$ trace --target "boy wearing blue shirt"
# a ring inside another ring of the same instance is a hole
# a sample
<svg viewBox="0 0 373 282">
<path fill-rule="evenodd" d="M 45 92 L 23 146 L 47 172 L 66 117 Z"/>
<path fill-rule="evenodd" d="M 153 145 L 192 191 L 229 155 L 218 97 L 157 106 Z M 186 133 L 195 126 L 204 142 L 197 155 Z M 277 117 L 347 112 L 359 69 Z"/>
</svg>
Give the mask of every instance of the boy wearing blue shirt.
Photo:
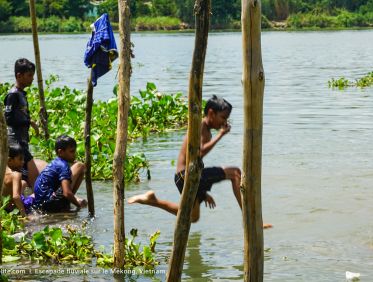
<svg viewBox="0 0 373 282">
<path fill-rule="evenodd" d="M 66 135 L 62 135 L 57 138 L 55 146 L 57 157 L 43 170 L 35 181 L 34 190 L 35 197 L 34 206 L 38 209 L 48 212 L 59 212 L 68 211 L 70 208 L 70 203 L 72 203 L 79 209 L 87 205 L 87 200 L 76 197 L 75 195 L 84 177 L 85 165 L 79 162 L 75 162 L 77 144 L 74 139 Z M 73 164 L 70 169 L 69 162 Z"/>
</svg>

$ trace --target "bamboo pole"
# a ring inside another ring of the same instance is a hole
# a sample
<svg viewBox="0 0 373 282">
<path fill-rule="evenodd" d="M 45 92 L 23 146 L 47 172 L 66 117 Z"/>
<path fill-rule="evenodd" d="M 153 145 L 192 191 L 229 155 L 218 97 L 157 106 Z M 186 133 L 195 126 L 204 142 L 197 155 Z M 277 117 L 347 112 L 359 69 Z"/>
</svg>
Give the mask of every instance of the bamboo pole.
<svg viewBox="0 0 373 282">
<path fill-rule="evenodd" d="M 39 115 L 44 133 L 45 140 L 48 140 L 49 136 L 48 125 L 48 120 L 46 107 L 44 94 L 43 81 L 41 67 L 40 52 L 38 38 L 37 24 L 35 6 L 35 0 L 29 0 L 30 14 L 32 26 L 32 30 L 34 50 L 36 69 L 37 75 L 37 79 L 39 94 L 39 98 L 40 108 Z"/>
<path fill-rule="evenodd" d="M 119 66 L 118 79 L 119 83 L 118 94 L 117 134 L 116 139 L 116 144 L 113 163 L 113 189 L 114 211 L 114 268 L 122 268 L 125 262 L 124 255 L 125 237 L 124 214 L 124 193 L 125 189 L 124 168 L 126 154 L 127 140 L 128 114 L 130 102 L 130 86 L 131 64 L 130 18 L 130 0 L 118 0 L 119 22 L 119 39 L 120 43 L 119 58 Z"/>
<path fill-rule="evenodd" d="M 244 125 L 243 148 L 243 167 L 241 185 L 243 208 L 242 206 L 244 231 L 244 281 L 263 281 L 264 256 L 263 237 L 263 227 L 261 197 L 261 181 L 262 147 L 263 109 L 264 83 L 265 85 L 264 73 L 261 54 L 261 2 L 258 0 L 242 0 L 242 12 L 241 16 L 242 30 L 243 62 L 243 85 L 244 107 Z"/>
<path fill-rule="evenodd" d="M 87 85 L 87 96 L 85 114 L 85 126 L 84 130 L 85 150 L 85 163 L 86 169 L 85 174 L 86 192 L 87 190 L 88 208 L 89 216 L 94 217 L 95 214 L 94 201 L 91 173 L 91 141 L 90 143 L 91 137 L 91 122 L 92 118 L 93 96 L 92 73 L 92 69 L 89 77 Z"/>
<path fill-rule="evenodd" d="M 8 150 L 7 131 L 6 124 L 2 109 L 2 107 L 0 104 L 0 158 L 0 203 L 2 203 L 2 192 L 4 176 L 6 168 L 8 156 Z M 3 247 L 2 240 L 2 236 L 0 236 L 0 265 L 2 262 L 2 253 Z M 1 217 L 0 218 L 0 235 L 2 234 L 2 230 Z"/>
<path fill-rule="evenodd" d="M 192 65 L 189 80 L 189 98 L 188 134 L 188 139 L 185 181 L 180 203 L 180 208 L 177 215 L 176 224 L 174 234 L 174 245 L 169 264 L 167 276 L 167 281 L 172 282 L 181 281 L 182 270 L 191 222 L 190 217 L 199 185 L 200 176 L 203 165 L 200 155 L 200 148 L 202 101 L 202 93 L 203 75 L 209 26 L 211 4 L 210 0 L 196 0 L 194 8 L 196 17 L 196 34 Z"/>
</svg>

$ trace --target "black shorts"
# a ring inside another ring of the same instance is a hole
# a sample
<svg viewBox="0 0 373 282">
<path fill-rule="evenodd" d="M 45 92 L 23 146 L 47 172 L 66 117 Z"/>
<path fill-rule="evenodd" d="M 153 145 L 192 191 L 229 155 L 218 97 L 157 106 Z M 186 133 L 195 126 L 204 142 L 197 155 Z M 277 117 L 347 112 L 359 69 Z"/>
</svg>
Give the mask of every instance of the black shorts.
<svg viewBox="0 0 373 282">
<path fill-rule="evenodd" d="M 200 181 L 196 198 L 198 198 L 200 203 L 206 199 L 206 192 L 211 190 L 212 185 L 225 179 L 226 179 L 225 173 L 223 169 L 220 167 L 207 167 L 209 168 L 204 168 L 202 169 Z M 177 187 L 181 195 L 183 189 L 184 183 L 185 170 L 182 171 L 177 173 L 176 172 L 174 180 Z"/>
<path fill-rule="evenodd" d="M 69 211 L 70 209 L 70 202 L 63 194 L 62 188 L 58 188 L 48 201 L 44 202 L 41 207 L 41 211 L 42 210 L 46 212 L 50 212 L 54 213 L 61 212 Z"/>
<path fill-rule="evenodd" d="M 27 180 L 28 178 L 28 174 L 27 163 L 33 159 L 33 155 L 30 153 L 28 144 L 23 143 L 25 142 L 20 142 L 15 138 L 12 136 L 8 136 L 8 139 L 9 145 L 16 144 L 22 147 L 23 150 L 24 162 L 23 168 L 21 170 L 22 174 L 22 178 L 23 180 Z"/>
</svg>

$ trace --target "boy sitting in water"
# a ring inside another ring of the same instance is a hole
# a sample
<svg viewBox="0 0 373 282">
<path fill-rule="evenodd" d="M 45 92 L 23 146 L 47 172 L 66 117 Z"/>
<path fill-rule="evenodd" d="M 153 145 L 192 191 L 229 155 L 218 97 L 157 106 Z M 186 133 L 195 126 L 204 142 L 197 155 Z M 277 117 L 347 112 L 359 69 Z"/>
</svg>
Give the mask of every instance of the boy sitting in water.
<svg viewBox="0 0 373 282">
<path fill-rule="evenodd" d="M 20 172 L 24 164 L 23 148 L 17 144 L 13 144 L 9 146 L 7 166 L 6 169 L 3 186 L 2 195 L 11 197 L 11 204 L 5 209 L 8 211 L 12 210 L 15 206 L 19 211 L 21 216 L 26 216 L 26 211 L 28 211 L 31 206 L 34 198 L 30 196 L 25 198 L 22 194 L 22 173 Z"/>
<path fill-rule="evenodd" d="M 202 120 L 201 133 L 201 139 L 200 154 L 202 158 L 213 149 L 213 148 L 222 137 L 229 132 L 231 128 L 227 121 L 230 115 L 232 109 L 232 105 L 224 99 L 214 96 L 208 100 L 204 110 L 204 116 Z M 211 208 L 216 206 L 215 202 L 212 196 L 207 192 L 211 190 L 212 185 L 223 180 L 231 180 L 233 192 L 238 204 L 242 209 L 240 189 L 241 173 L 240 168 L 234 167 L 208 167 L 202 169 L 198 190 L 195 202 L 192 210 L 191 217 L 191 222 L 198 222 L 200 215 L 200 204 L 203 202 Z M 134 196 L 128 199 L 128 203 L 138 203 L 157 207 L 165 210 L 175 215 L 177 214 L 179 208 L 178 204 L 156 198 L 154 191 L 149 191 L 141 195 Z M 182 193 L 186 166 L 187 136 L 185 136 L 178 158 L 176 173 L 174 179 L 179 192 Z M 211 129 L 219 130 L 218 134 L 212 139 Z M 273 226 L 270 224 L 263 224 L 264 229 Z"/>
<path fill-rule="evenodd" d="M 76 197 L 75 195 L 84 177 L 85 165 L 79 162 L 75 162 L 77 144 L 74 139 L 66 135 L 62 135 L 57 138 L 55 145 L 55 149 L 57 156 L 39 175 L 35 182 L 34 191 L 35 197 L 34 206 L 38 209 L 48 212 L 60 212 L 69 211 L 70 207 L 70 203 L 72 203 L 79 209 L 87 205 L 87 201 Z M 69 162 L 73 164 L 70 169 Z"/>
</svg>

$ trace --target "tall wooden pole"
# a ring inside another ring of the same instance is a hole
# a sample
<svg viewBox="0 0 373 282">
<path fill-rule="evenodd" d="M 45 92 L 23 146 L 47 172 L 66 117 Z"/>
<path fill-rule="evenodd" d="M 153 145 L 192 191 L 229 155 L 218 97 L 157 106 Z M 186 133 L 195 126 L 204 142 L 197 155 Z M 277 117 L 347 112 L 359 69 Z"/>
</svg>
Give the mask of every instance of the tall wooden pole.
<svg viewBox="0 0 373 282">
<path fill-rule="evenodd" d="M 2 109 L 2 105 L 0 105 L 0 203 L 2 203 L 2 186 L 7 163 L 8 155 L 8 150 L 7 133 L 6 124 Z M 2 236 L 0 236 L 0 265 L 2 262 Z M 2 230 L 1 217 L 0 220 L 0 234 L 2 234 Z"/>
<path fill-rule="evenodd" d="M 43 81 L 41 67 L 40 52 L 38 38 L 37 24 L 35 8 L 35 0 L 29 0 L 30 12 L 32 26 L 32 30 L 34 50 L 36 69 L 39 94 L 40 111 L 39 114 L 44 133 L 44 136 L 46 140 L 49 138 L 48 124 L 48 120 L 46 107 L 44 94 Z"/>
<path fill-rule="evenodd" d="M 88 208 L 89 216 L 94 217 L 95 213 L 94 204 L 94 200 L 92 184 L 91 171 L 91 144 L 90 140 L 91 134 L 91 127 L 93 100 L 93 96 L 92 73 L 92 69 L 90 76 L 88 80 L 87 89 L 87 95 L 86 106 L 84 135 L 85 145 L 85 167 L 86 165 L 85 178 L 87 195 L 88 203 Z"/>
<path fill-rule="evenodd" d="M 174 245 L 169 264 L 167 276 L 167 281 L 172 282 L 181 281 L 182 270 L 191 222 L 190 217 L 194 203 L 198 188 L 200 176 L 203 165 L 200 155 L 201 120 L 202 106 L 202 92 L 203 76 L 209 26 L 211 4 L 210 0 L 196 0 L 195 4 L 196 26 L 196 34 L 192 65 L 189 80 L 189 99 L 188 138 L 185 181 L 176 223 L 174 234 Z"/>
<path fill-rule="evenodd" d="M 119 39 L 120 43 L 119 56 L 119 66 L 118 79 L 119 83 L 118 94 L 118 104 L 117 127 L 116 145 L 114 154 L 113 169 L 113 177 L 114 223 L 114 268 L 122 268 L 124 265 L 125 228 L 124 223 L 124 193 L 125 189 L 124 168 L 126 154 L 127 140 L 128 114 L 130 102 L 130 86 L 131 64 L 130 18 L 130 0 L 118 0 L 119 22 Z"/>
<path fill-rule="evenodd" d="M 258 0 L 242 0 L 242 13 L 241 17 L 242 29 L 243 63 L 243 85 L 244 107 L 244 122 L 243 153 L 242 190 L 242 204 L 244 232 L 244 281 L 263 281 L 264 256 L 263 237 L 263 227 L 261 197 L 261 181 L 262 147 L 263 109 L 264 83 L 265 83 L 261 52 L 261 2 Z"/>
</svg>

